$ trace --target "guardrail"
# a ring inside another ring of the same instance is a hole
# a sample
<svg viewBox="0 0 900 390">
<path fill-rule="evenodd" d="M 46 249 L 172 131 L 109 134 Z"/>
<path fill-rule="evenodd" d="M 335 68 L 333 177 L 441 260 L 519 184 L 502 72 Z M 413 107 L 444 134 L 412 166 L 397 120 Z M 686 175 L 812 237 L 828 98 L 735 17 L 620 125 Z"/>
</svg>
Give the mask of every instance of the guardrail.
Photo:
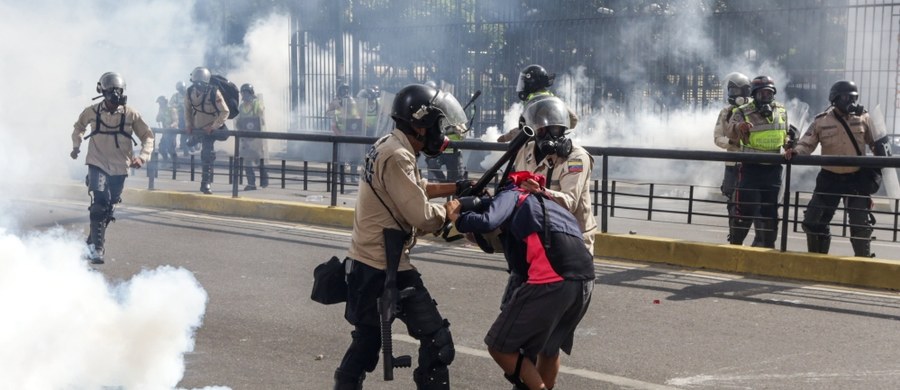
<svg viewBox="0 0 900 390">
<path fill-rule="evenodd" d="M 781 155 L 751 153 L 587 146 L 586 150 L 595 157 L 599 156 L 600 177 L 592 182 L 592 203 L 595 216 L 599 216 L 600 232 L 608 232 L 610 218 L 618 210 L 645 211 L 647 220 L 652 220 L 654 214 L 681 214 L 686 216 L 685 223 L 692 224 L 695 217 L 706 217 L 728 219 L 728 215 L 694 210 L 695 206 L 705 204 L 726 205 L 725 201 L 696 198 L 695 191 L 700 186 L 692 184 L 679 184 L 687 188 L 685 197 L 655 194 L 657 183 L 641 183 L 648 188 L 646 194 L 622 191 L 616 187 L 626 181 L 610 179 L 610 157 L 627 158 L 778 164 L 784 165 L 782 197 L 779 207 L 781 211 L 779 220 L 780 240 L 779 250 L 787 250 L 787 232 L 792 223 L 794 233 L 798 228 L 800 209 L 806 206 L 801 203 L 801 195 L 809 192 L 797 191 L 791 196 L 792 166 L 851 166 L 900 168 L 900 157 L 852 156 L 795 156 L 788 162 Z M 339 144 L 346 143 L 370 145 L 377 137 L 345 136 L 321 134 L 233 131 L 227 131 L 234 140 L 234 151 L 227 164 L 219 164 L 218 167 L 226 166 L 233 197 L 238 197 L 238 189 L 243 173 L 243 160 L 240 155 L 240 143 L 243 138 L 314 142 L 330 144 L 330 161 L 318 162 L 292 160 L 293 165 L 283 158 L 277 168 L 267 165 L 267 170 L 279 172 L 281 189 L 291 182 L 300 182 L 307 191 L 310 183 L 324 183 L 326 192 L 330 193 L 330 206 L 337 206 L 337 195 L 345 192 L 347 173 L 339 155 Z M 451 141 L 450 147 L 473 151 L 504 152 L 508 144 L 476 141 Z M 892 216 L 892 224 L 875 226 L 875 230 L 892 231 L 892 241 L 897 242 L 900 200 L 881 198 L 890 201 L 892 211 L 872 210 L 873 214 Z M 193 182 L 196 163 L 193 154 L 189 159 L 189 170 L 181 171 L 177 161 L 171 164 L 171 178 L 176 179 L 179 172 L 188 172 Z M 616 205 L 616 198 L 632 197 L 648 199 L 646 207 Z M 654 200 L 686 202 L 685 210 L 654 208 Z M 154 181 L 159 175 L 159 159 L 154 157 L 148 167 L 149 189 L 154 189 Z M 184 134 L 176 129 L 153 129 L 158 134 Z M 842 227 L 842 235 L 846 236 L 847 224 L 845 213 L 843 222 L 830 224 Z M 470 170 L 466 174 L 474 177 L 483 172 Z"/>
</svg>

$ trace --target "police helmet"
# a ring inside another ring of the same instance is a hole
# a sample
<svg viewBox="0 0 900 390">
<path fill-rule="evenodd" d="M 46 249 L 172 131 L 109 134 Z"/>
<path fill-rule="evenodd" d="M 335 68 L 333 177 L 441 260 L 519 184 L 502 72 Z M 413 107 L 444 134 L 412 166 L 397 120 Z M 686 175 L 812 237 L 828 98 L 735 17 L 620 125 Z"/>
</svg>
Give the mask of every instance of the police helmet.
<svg viewBox="0 0 900 390">
<path fill-rule="evenodd" d="M 748 102 L 747 98 L 749 98 L 751 94 L 750 79 L 744 74 L 738 72 L 734 72 L 727 75 L 724 80 L 725 92 L 729 103 L 735 105 L 741 105 Z"/>
<path fill-rule="evenodd" d="M 853 81 L 844 80 L 834 83 L 832 86 L 829 93 L 829 102 L 834 103 L 841 96 L 845 95 L 858 98 L 859 94 L 859 90 L 857 85 Z"/>
<path fill-rule="evenodd" d="M 443 122 L 439 125 L 446 134 L 449 127 L 455 127 L 457 131 L 465 132 L 466 122 L 466 117 L 459 102 L 449 93 L 421 84 L 410 84 L 398 91 L 392 105 L 391 117 L 396 120 L 408 123 L 414 127 L 425 128 L 431 128 L 438 125 L 438 120 Z"/>
<path fill-rule="evenodd" d="M 776 88 L 774 84 L 774 80 L 768 76 L 758 76 L 751 81 L 751 95 L 755 100 L 761 104 L 766 105 L 772 103 L 774 96 L 777 92 Z M 772 93 L 772 98 L 761 98 L 758 94 L 759 91 L 769 89 Z"/>
<path fill-rule="evenodd" d="M 166 97 L 164 96 L 159 96 L 156 100 L 156 102 L 161 104 L 162 105 L 167 105 L 168 103 L 168 101 Z"/>
<path fill-rule="evenodd" d="M 243 95 L 243 93 L 247 93 L 252 96 L 255 96 L 255 92 L 254 88 L 251 84 L 247 83 L 245 83 L 240 87 L 240 91 Z"/>
<path fill-rule="evenodd" d="M 126 84 L 124 79 L 119 73 L 113 72 L 105 72 L 100 78 L 97 84 L 96 89 L 97 93 L 102 93 L 105 91 L 110 91 L 114 89 L 118 89 L 120 93 L 125 91 Z"/>
<path fill-rule="evenodd" d="M 536 131 L 549 126 L 556 126 L 566 130 L 570 128 L 570 118 L 568 108 L 562 100 L 556 97 L 546 97 L 546 98 L 534 101 L 528 104 L 523 114 L 525 125 L 530 127 Z"/>
<path fill-rule="evenodd" d="M 175 86 L 177 92 L 181 93 L 185 93 L 186 89 L 186 84 L 182 81 L 178 81 Z"/>
<path fill-rule="evenodd" d="M 555 78 L 555 74 L 548 73 L 545 68 L 536 64 L 525 67 L 520 73 L 516 89 L 519 98 L 524 101 L 532 93 L 546 89 L 552 85 Z"/>
<path fill-rule="evenodd" d="M 211 77 L 211 73 L 208 68 L 202 67 L 196 67 L 192 72 L 190 77 L 190 81 L 195 84 L 205 85 L 210 83 Z"/>
<path fill-rule="evenodd" d="M 337 95 L 340 97 L 348 97 L 350 93 L 350 86 L 345 83 L 341 83 L 337 88 Z"/>
</svg>

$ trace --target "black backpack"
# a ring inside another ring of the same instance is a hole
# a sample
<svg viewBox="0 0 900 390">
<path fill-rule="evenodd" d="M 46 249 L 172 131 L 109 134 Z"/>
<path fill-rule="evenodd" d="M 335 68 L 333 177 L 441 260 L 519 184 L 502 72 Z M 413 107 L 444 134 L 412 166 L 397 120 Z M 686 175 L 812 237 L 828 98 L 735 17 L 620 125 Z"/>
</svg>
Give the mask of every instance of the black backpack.
<svg viewBox="0 0 900 390">
<path fill-rule="evenodd" d="M 228 119 L 232 119 L 238 115 L 239 111 L 239 105 L 240 93 L 238 87 L 221 75 L 212 75 L 210 79 L 210 85 L 222 92 L 222 94 L 229 111 Z M 214 102 L 214 98 L 210 100 Z M 215 92 L 211 92 L 212 95 Z"/>
</svg>

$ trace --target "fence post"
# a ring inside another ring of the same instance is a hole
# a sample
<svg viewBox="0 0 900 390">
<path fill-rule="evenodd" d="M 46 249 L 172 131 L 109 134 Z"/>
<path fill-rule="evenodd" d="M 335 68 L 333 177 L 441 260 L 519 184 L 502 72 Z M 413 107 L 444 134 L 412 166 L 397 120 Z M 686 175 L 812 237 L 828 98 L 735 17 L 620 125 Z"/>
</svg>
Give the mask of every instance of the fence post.
<svg viewBox="0 0 900 390">
<path fill-rule="evenodd" d="M 694 186 L 690 184 L 689 190 L 688 211 L 687 224 L 691 224 L 692 222 L 692 217 L 694 198 Z"/>
<path fill-rule="evenodd" d="M 781 229 L 781 237 L 780 250 L 784 253 L 787 249 L 787 239 L 789 218 L 790 200 L 791 169 L 792 165 L 789 161 L 785 163 L 785 180 L 783 197 Z"/>
<path fill-rule="evenodd" d="M 286 160 L 283 159 L 281 163 L 281 188 L 284 189 L 286 188 Z M 304 171 L 306 167 L 306 161 L 304 161 Z"/>
<path fill-rule="evenodd" d="M 303 161 L 303 190 L 306 191 L 308 190 L 308 161 Z"/>
<path fill-rule="evenodd" d="M 648 221 L 652 221 L 653 200 L 655 185 L 654 183 L 651 183 L 649 187 L 648 202 L 647 219 Z"/>
<path fill-rule="evenodd" d="M 337 198 L 337 190 L 335 186 L 337 179 L 337 169 L 334 167 L 337 167 L 338 149 L 339 144 L 336 142 L 332 142 L 332 170 L 331 174 L 332 178 L 331 195 L 331 206 L 336 206 Z"/>
<path fill-rule="evenodd" d="M 602 186 L 601 195 L 602 202 L 601 205 L 601 233 L 607 233 L 608 231 L 608 192 L 608 155 L 604 154 L 602 157 L 602 168 L 601 181 L 602 179 L 601 188 Z"/>
</svg>

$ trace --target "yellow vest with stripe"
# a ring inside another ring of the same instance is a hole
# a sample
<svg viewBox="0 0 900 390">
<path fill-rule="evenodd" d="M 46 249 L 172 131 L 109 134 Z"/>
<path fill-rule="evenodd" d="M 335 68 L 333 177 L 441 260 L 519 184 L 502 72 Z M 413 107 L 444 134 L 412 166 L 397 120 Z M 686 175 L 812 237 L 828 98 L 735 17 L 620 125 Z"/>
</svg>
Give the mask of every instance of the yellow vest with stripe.
<svg viewBox="0 0 900 390">
<path fill-rule="evenodd" d="M 787 115 L 784 107 L 779 104 L 775 104 L 773 111 L 772 119 L 765 118 L 768 123 L 760 124 L 756 124 L 749 121 L 748 114 L 758 111 L 755 102 L 751 102 L 735 109 L 734 113 L 740 114 L 746 122 L 753 124 L 753 126 L 750 130 L 748 145 L 742 142 L 742 146 L 745 150 L 749 147 L 749 151 L 770 152 L 778 153 L 785 142 L 787 136 L 788 124 L 785 119 Z"/>
</svg>

